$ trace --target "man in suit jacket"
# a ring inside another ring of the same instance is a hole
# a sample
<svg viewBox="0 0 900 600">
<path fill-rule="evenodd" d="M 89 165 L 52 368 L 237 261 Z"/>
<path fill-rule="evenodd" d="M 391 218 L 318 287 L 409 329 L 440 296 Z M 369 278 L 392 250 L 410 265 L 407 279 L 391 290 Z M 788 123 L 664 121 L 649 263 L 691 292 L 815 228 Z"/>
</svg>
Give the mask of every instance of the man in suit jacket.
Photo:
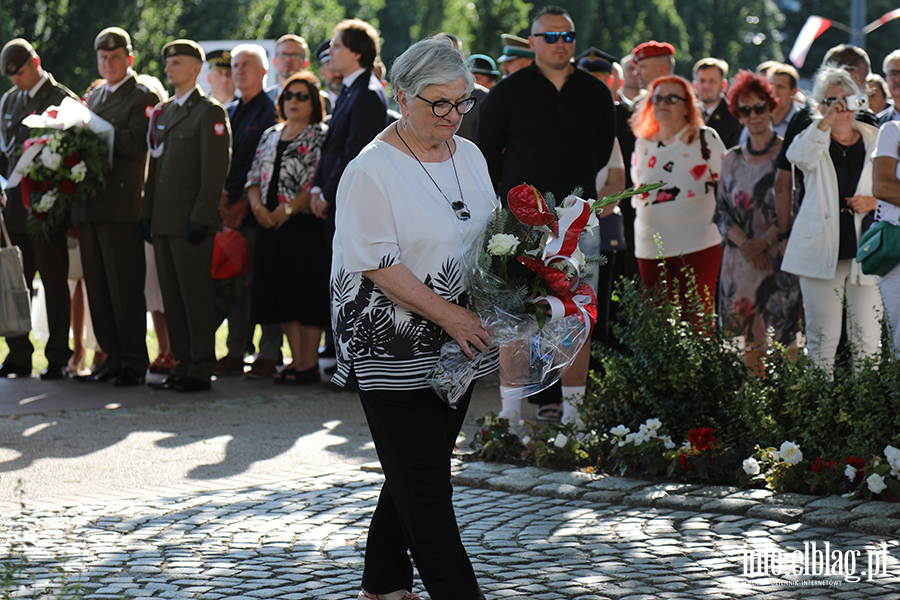
<svg viewBox="0 0 900 600">
<path fill-rule="evenodd" d="M 100 74 L 107 82 L 94 88 L 87 100 L 88 108 L 114 126 L 113 166 L 107 178 L 107 186 L 97 196 L 73 206 L 73 220 L 78 226 L 81 257 L 94 331 L 99 345 L 107 355 L 107 360 L 91 374 L 76 379 L 89 382 L 113 381 L 118 386 L 142 385 L 149 362 L 146 344 L 146 305 L 144 296 L 145 270 L 144 247 L 138 226 L 148 159 L 146 136 L 150 113 L 161 98 L 139 82 L 132 68 L 134 58 L 130 37 L 123 29 L 112 27 L 101 31 L 94 43 Z"/>
<path fill-rule="evenodd" d="M 151 160 L 140 224 L 142 237 L 153 244 L 173 355 L 180 363 L 165 380 L 148 384 L 155 389 L 173 389 L 184 392 L 209 390 L 215 361 L 215 299 L 211 268 L 214 236 L 219 220 L 218 206 L 230 163 L 231 149 L 231 131 L 226 112 L 219 103 L 205 95 L 196 84 L 204 59 L 203 50 L 192 40 L 176 40 L 163 47 L 167 78 L 175 93 L 172 99 L 154 108 L 148 133 Z"/>
<path fill-rule="evenodd" d="M 369 24 L 358 19 L 341 21 L 335 28 L 329 51 L 331 70 L 342 75 L 344 87 L 338 97 L 329 123 L 329 129 L 312 189 L 311 210 L 321 218 L 328 218 L 333 227 L 334 210 L 331 205 L 335 200 L 338 183 L 346 166 L 387 124 L 387 99 L 382 85 L 372 71 L 375 60 L 380 50 L 377 31 Z"/>
<path fill-rule="evenodd" d="M 65 377 L 67 363 L 72 354 L 68 342 L 70 318 L 70 297 L 67 281 L 69 265 L 66 231 L 61 230 L 51 234 L 49 241 L 28 236 L 24 230 L 28 212 L 24 207 L 19 186 L 6 191 L 8 199 L 3 212 L 13 245 L 19 246 L 23 254 L 25 277 L 31 287 L 36 271 L 41 272 L 41 282 L 45 290 L 49 338 L 44 352 L 49 366 L 41 375 L 41 379 L 59 379 Z M 28 41 L 22 39 L 14 39 L 7 43 L 0 54 L 0 68 L 15 84 L 0 100 L 0 170 L 8 180 L 21 154 L 23 145 L 29 137 L 29 128 L 21 122 L 28 115 L 41 113 L 50 106 L 59 106 L 65 97 L 78 98 L 69 90 L 55 81 L 52 76 L 41 68 L 41 60 Z M 0 368 L 0 376 L 28 377 L 31 373 L 33 347 L 28 335 L 7 338 L 9 352 Z"/>
<path fill-rule="evenodd" d="M 727 86 L 728 64 L 721 60 L 713 58 L 703 58 L 695 64 L 693 70 L 693 84 L 699 98 L 703 115 L 707 125 L 718 133 L 726 148 L 731 148 L 739 144 L 741 132 L 743 127 L 737 119 L 730 112 L 725 96 Z"/>
</svg>

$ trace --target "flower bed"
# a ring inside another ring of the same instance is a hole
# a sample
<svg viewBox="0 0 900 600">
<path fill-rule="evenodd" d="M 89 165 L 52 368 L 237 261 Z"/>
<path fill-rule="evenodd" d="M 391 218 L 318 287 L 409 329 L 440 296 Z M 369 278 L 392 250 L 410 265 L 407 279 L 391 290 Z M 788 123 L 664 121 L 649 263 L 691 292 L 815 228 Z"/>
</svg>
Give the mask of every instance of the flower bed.
<svg viewBox="0 0 900 600">
<path fill-rule="evenodd" d="M 600 366 L 592 375 L 588 394 L 580 409 L 580 421 L 577 425 L 542 427 L 526 424 L 525 444 L 516 434 L 493 435 L 501 420 L 489 418 L 474 443 L 484 458 L 510 457 L 540 465 L 577 466 L 613 473 L 768 488 L 781 491 L 884 499 L 900 492 L 900 414 L 895 405 L 900 397 L 900 364 L 888 343 L 878 356 L 862 356 L 855 352 L 830 376 L 803 356 L 792 358 L 785 347 L 777 347 L 767 355 L 764 377 L 751 376 L 740 354 L 726 347 L 714 316 L 702 315 L 700 298 L 695 292 L 684 313 L 670 302 L 665 289 L 647 291 L 637 282 L 622 280 L 613 299 L 621 304 L 622 323 L 613 329 L 629 350 L 626 354 L 594 349 Z M 554 443 L 560 433 L 566 438 L 562 445 Z"/>
</svg>

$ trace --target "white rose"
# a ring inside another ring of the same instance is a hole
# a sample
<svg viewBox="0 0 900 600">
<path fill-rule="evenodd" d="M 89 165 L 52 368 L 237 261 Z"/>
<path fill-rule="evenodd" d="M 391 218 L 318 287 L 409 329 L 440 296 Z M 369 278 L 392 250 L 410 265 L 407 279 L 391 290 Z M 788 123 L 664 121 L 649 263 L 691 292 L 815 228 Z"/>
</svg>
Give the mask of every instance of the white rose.
<svg viewBox="0 0 900 600">
<path fill-rule="evenodd" d="M 866 480 L 869 490 L 874 494 L 879 494 L 884 491 L 887 487 L 882 476 L 876 473 L 872 473 Z"/>
<path fill-rule="evenodd" d="M 758 461 L 751 457 L 744 460 L 742 464 L 744 470 L 746 474 L 751 475 L 756 475 L 760 473 L 760 467 Z"/>
<path fill-rule="evenodd" d="M 80 162 L 71 169 L 72 179 L 75 183 L 79 183 L 83 181 L 87 173 L 87 167 L 84 161 Z"/>
<path fill-rule="evenodd" d="M 52 170 L 57 170 L 62 162 L 62 156 L 49 148 L 45 146 L 40 155 L 40 160 L 44 166 Z"/>
<path fill-rule="evenodd" d="M 568 437 L 561 433 L 557 435 L 557 436 L 553 442 L 556 447 L 561 448 L 565 447 L 568 441 Z"/>
<path fill-rule="evenodd" d="M 495 234 L 489 241 L 487 248 L 490 254 L 496 256 L 504 256 L 512 253 L 520 242 L 516 236 L 509 234 Z"/>
<path fill-rule="evenodd" d="M 852 481 L 855 479 L 857 470 L 853 465 L 847 464 L 845 468 L 844 475 Z"/>
<path fill-rule="evenodd" d="M 797 464 L 802 461 L 803 457 L 802 453 L 797 445 L 792 442 L 786 441 L 780 446 L 779 453 L 782 459 L 787 463 L 792 465 Z"/>
</svg>

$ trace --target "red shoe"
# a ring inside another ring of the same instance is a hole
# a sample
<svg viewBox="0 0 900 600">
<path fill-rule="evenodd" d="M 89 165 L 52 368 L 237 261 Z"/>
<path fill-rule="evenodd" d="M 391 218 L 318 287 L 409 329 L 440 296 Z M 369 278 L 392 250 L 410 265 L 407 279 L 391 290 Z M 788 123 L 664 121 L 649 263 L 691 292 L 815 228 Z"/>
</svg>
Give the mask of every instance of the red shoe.
<svg viewBox="0 0 900 600">
<path fill-rule="evenodd" d="M 167 353 L 165 354 L 160 354 L 150 365 L 148 369 L 150 373 L 168 374 L 173 371 L 178 362 L 171 353 Z"/>
</svg>

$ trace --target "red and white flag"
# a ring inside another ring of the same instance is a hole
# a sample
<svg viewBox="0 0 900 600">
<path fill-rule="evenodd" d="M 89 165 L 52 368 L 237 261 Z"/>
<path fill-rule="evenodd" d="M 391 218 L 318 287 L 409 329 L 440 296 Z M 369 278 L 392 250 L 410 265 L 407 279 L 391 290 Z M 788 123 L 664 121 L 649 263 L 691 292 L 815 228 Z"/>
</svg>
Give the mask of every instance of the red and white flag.
<svg viewBox="0 0 900 600">
<path fill-rule="evenodd" d="M 803 66 L 808 52 L 814 40 L 827 30 L 832 25 L 832 21 L 814 15 L 809 17 L 801 30 L 789 55 L 791 61 L 795 67 L 799 68 Z"/>
</svg>

